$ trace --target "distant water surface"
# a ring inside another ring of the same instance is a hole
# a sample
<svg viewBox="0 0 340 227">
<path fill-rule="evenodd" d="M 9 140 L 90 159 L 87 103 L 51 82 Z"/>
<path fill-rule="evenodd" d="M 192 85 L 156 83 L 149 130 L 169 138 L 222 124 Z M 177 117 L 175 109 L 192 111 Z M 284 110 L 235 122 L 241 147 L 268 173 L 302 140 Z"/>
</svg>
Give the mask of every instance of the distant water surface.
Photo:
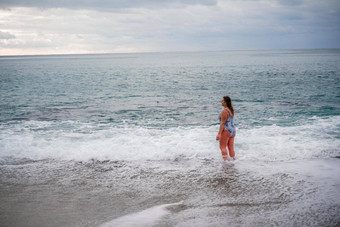
<svg viewBox="0 0 340 227">
<path fill-rule="evenodd" d="M 283 50 L 161 53 L 84 55 L 26 56 L 0 57 L 0 226 L 99 226 L 106 223 L 120 223 L 126 220 L 134 220 L 138 223 L 143 214 L 155 213 L 152 220 L 145 220 L 148 226 L 262 226 L 268 224 L 274 226 L 335 226 L 340 224 L 340 159 L 340 49 L 326 49 L 322 50 Z M 237 132 L 235 146 L 237 161 L 223 163 L 216 138 L 218 128 L 218 116 L 221 110 L 220 99 L 227 94 L 233 99 Z"/>
</svg>

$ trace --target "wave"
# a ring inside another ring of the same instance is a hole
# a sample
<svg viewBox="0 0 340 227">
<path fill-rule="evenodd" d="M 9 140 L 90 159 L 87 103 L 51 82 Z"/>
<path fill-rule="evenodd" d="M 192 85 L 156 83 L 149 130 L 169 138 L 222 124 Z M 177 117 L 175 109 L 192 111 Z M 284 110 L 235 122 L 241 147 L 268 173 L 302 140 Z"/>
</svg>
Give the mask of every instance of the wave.
<svg viewBox="0 0 340 227">
<path fill-rule="evenodd" d="M 218 126 L 179 127 L 167 129 L 158 129 L 135 126 L 118 127 L 112 124 L 97 124 L 72 121 L 51 122 L 45 121 L 24 121 L 14 124 L 0 125 L 0 158 L 10 157 L 19 158 L 26 158 L 34 160 L 51 159 L 64 160 L 87 161 L 92 159 L 99 160 L 122 160 L 129 161 L 152 160 L 171 160 L 196 158 L 201 159 L 221 159 L 218 143 L 215 139 L 218 130 Z M 296 126 L 284 127 L 275 125 L 250 128 L 238 128 L 235 142 L 236 158 L 240 160 L 252 160 L 279 161 L 299 159 L 322 158 L 340 156 L 340 140 L 339 136 L 340 128 L 340 115 L 327 118 L 314 117 Z"/>
</svg>

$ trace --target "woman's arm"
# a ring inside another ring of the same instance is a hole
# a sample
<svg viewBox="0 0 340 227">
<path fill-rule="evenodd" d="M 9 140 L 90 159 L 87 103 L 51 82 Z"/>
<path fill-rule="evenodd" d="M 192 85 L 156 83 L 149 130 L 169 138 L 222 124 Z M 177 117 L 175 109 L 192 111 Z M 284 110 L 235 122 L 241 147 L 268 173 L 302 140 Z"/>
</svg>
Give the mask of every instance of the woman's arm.
<svg viewBox="0 0 340 227">
<path fill-rule="evenodd" d="M 219 140 L 221 137 L 222 132 L 224 128 L 224 126 L 228 117 L 228 115 L 227 111 L 223 110 L 221 113 L 221 121 L 218 134 L 216 138 L 216 140 Z"/>
</svg>

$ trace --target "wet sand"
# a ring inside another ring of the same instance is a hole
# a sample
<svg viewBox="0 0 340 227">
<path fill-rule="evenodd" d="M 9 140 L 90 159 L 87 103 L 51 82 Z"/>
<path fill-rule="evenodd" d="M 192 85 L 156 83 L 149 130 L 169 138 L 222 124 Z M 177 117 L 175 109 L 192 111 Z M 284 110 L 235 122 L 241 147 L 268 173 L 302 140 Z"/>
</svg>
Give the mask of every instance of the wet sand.
<svg viewBox="0 0 340 227">
<path fill-rule="evenodd" d="M 44 160 L 40 161 L 20 160 L 2 161 L 0 167 L 1 172 L 0 183 L 0 201 L 1 207 L 0 226 L 99 226 L 106 224 L 119 222 L 121 226 L 135 226 L 130 223 L 145 223 L 145 226 L 260 226 L 268 225 L 279 226 L 337 226 L 340 222 L 340 160 L 336 158 L 323 159 L 299 160 L 279 162 L 251 161 L 242 159 L 231 162 L 203 159 L 169 161 L 123 162 L 103 161 L 81 162 Z M 146 223 L 144 213 L 148 213 L 149 219 Z"/>
</svg>

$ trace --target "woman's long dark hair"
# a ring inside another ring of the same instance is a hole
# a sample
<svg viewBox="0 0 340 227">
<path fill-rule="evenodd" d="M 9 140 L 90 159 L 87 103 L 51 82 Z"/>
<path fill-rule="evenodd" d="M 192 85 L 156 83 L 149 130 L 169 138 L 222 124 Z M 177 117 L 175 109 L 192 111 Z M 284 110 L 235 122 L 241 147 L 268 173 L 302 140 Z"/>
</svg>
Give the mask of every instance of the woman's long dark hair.
<svg viewBox="0 0 340 227">
<path fill-rule="evenodd" d="M 233 115 L 234 115 L 234 110 L 232 104 L 231 98 L 228 96 L 224 96 L 223 98 L 225 102 L 227 105 L 227 106 Z"/>
</svg>

